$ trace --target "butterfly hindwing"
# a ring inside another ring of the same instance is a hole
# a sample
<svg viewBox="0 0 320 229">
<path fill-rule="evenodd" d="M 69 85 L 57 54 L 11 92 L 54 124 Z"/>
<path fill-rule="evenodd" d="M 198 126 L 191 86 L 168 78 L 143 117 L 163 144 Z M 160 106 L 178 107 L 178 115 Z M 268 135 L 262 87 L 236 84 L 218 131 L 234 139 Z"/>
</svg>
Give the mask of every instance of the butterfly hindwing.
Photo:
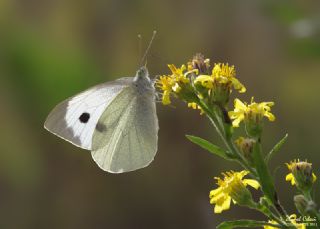
<svg viewBox="0 0 320 229">
<path fill-rule="evenodd" d="M 86 149 L 91 150 L 92 146 L 92 136 L 101 115 L 109 104 L 113 101 L 122 90 L 132 83 L 133 77 L 125 77 L 111 82 L 98 85 L 87 90 L 58 104 L 51 112 L 47 118 L 44 125 L 47 130 L 79 147 Z"/>
<path fill-rule="evenodd" d="M 93 135 L 92 156 L 95 161 L 103 170 L 114 173 L 126 172 L 145 167 L 152 161 L 156 153 L 157 149 L 158 119 L 157 121 L 154 93 L 139 93 L 134 86 L 123 89 L 119 94 L 109 105 L 103 113 L 98 121 L 97 128 Z"/>
</svg>

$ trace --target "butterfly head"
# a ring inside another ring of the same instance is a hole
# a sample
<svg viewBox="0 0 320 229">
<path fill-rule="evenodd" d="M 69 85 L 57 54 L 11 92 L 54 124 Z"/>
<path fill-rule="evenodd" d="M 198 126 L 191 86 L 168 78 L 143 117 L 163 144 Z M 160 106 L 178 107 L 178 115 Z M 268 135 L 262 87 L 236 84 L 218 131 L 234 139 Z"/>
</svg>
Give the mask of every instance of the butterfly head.
<svg viewBox="0 0 320 229">
<path fill-rule="evenodd" d="M 133 81 L 134 84 L 142 94 L 145 94 L 145 91 L 149 91 L 153 92 L 154 90 L 154 88 L 153 83 L 149 77 L 148 68 L 147 70 L 146 66 L 141 66 L 137 71 Z"/>
<path fill-rule="evenodd" d="M 147 81 L 149 82 L 150 80 L 148 70 L 146 66 L 143 66 L 141 67 L 137 70 L 136 75 L 134 78 L 134 81 Z"/>
<path fill-rule="evenodd" d="M 136 76 L 138 78 L 144 78 L 148 77 L 149 74 L 148 73 L 147 67 L 145 66 L 140 67 L 137 71 Z"/>
</svg>

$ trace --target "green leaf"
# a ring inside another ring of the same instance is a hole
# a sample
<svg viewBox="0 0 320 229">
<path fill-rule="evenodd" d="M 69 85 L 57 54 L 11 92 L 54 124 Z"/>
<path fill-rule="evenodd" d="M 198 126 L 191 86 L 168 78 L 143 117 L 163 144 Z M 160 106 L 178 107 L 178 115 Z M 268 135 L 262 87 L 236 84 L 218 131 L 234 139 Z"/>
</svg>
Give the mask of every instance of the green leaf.
<svg viewBox="0 0 320 229">
<path fill-rule="evenodd" d="M 262 155 L 261 145 L 257 142 L 258 143 L 254 144 L 253 151 L 252 155 L 253 157 L 254 164 L 257 171 L 262 190 L 267 197 L 271 200 L 274 201 L 275 195 L 275 190 L 273 180 L 265 161 Z"/>
<path fill-rule="evenodd" d="M 187 138 L 192 142 L 198 145 L 204 149 L 208 151 L 213 154 L 217 155 L 225 159 L 230 160 L 231 160 L 231 158 L 224 150 L 217 146 L 213 144 L 206 140 L 199 137 L 190 135 L 186 135 Z"/>
<path fill-rule="evenodd" d="M 262 227 L 266 225 L 272 226 L 277 228 L 281 228 L 280 225 L 271 224 L 263 221 L 247 220 L 237 220 L 233 221 L 228 221 L 224 222 L 217 226 L 217 229 L 230 229 L 240 227 Z"/>
<path fill-rule="evenodd" d="M 279 151 L 282 146 L 286 141 L 288 136 L 288 134 L 286 134 L 272 149 L 268 154 L 265 159 L 266 163 L 268 163 L 273 156 Z"/>
</svg>

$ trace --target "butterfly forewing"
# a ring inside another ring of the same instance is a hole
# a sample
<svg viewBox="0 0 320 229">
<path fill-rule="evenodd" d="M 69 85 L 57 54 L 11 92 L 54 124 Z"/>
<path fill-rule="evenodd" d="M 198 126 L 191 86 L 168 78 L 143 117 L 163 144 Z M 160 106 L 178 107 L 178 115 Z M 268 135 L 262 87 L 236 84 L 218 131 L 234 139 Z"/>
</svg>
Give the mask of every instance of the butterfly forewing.
<svg viewBox="0 0 320 229">
<path fill-rule="evenodd" d="M 136 87 L 132 86 L 122 90 L 106 109 L 101 116 L 96 127 L 96 130 L 93 135 L 92 156 L 99 167 L 106 171 L 116 173 L 126 172 L 145 167 L 153 160 L 157 150 L 157 143 L 158 123 L 155 104 L 154 91 L 141 93 Z"/>
<path fill-rule="evenodd" d="M 101 115 L 106 108 L 122 90 L 132 83 L 133 77 L 125 77 L 111 82 L 98 85 L 87 90 L 58 104 L 51 112 L 47 118 L 44 125 L 47 130 L 79 147 L 86 149 L 91 150 L 92 146 L 92 137 L 99 119 Z"/>
</svg>

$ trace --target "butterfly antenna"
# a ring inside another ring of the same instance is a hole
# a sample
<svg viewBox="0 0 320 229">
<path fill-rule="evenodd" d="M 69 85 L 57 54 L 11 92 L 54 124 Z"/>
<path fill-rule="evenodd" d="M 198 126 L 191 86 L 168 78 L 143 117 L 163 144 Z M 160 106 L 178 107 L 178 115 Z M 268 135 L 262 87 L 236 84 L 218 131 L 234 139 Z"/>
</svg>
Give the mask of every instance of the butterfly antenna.
<svg viewBox="0 0 320 229">
<path fill-rule="evenodd" d="M 141 34 L 139 34 L 137 35 L 138 41 L 138 52 L 139 58 L 141 61 L 142 55 L 142 38 Z"/>
<path fill-rule="evenodd" d="M 145 52 L 141 60 L 140 65 L 142 66 L 144 62 L 146 66 L 146 58 L 150 49 L 154 39 L 157 32 L 155 31 L 153 31 L 153 34 L 151 39 Z"/>
</svg>

